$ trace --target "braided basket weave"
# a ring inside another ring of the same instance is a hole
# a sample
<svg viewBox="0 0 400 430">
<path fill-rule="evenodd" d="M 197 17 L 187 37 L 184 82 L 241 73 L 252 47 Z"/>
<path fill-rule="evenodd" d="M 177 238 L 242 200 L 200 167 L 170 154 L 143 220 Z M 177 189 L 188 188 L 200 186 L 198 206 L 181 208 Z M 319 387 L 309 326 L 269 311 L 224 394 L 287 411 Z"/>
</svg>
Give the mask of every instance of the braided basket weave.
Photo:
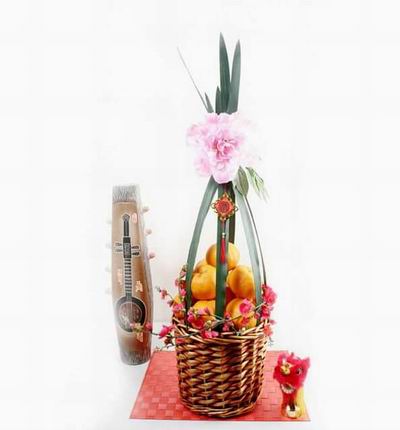
<svg viewBox="0 0 400 430">
<path fill-rule="evenodd" d="M 208 339 L 202 338 L 197 331 L 176 320 L 175 336 L 192 336 L 184 338 L 184 342 L 176 345 L 176 350 L 180 395 L 182 402 L 193 412 L 217 418 L 227 418 L 240 415 L 251 411 L 254 407 L 262 389 L 264 364 L 267 343 L 262 324 L 247 330 L 239 336 L 233 333 L 223 333 L 220 338 Z"/>
</svg>

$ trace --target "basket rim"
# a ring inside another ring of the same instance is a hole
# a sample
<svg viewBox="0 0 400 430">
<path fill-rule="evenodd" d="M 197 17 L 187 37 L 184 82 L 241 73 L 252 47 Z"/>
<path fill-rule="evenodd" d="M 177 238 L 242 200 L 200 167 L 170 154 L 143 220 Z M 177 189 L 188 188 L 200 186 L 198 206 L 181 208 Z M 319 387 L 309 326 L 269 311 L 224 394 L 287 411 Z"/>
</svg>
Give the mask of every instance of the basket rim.
<svg viewBox="0 0 400 430">
<path fill-rule="evenodd" d="M 264 327 L 265 323 L 263 322 L 258 323 L 255 327 L 246 330 L 242 332 L 238 335 L 237 332 L 230 331 L 228 332 L 221 332 L 220 337 L 216 338 L 202 338 L 200 330 L 196 329 L 185 324 L 183 321 L 173 317 L 172 321 L 175 325 L 175 331 L 178 331 L 182 336 L 192 335 L 189 338 L 205 344 L 217 344 L 236 343 L 240 343 L 246 340 L 254 340 L 260 337 L 267 337 L 264 331 Z"/>
</svg>

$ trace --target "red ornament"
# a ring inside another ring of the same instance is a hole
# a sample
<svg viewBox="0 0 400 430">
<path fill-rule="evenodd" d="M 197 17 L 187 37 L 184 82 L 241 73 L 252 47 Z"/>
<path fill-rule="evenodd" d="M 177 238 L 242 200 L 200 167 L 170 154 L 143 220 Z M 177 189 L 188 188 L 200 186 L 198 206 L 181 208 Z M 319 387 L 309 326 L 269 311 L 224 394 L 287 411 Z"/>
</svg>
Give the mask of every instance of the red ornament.
<svg viewBox="0 0 400 430">
<path fill-rule="evenodd" d="M 224 192 L 221 197 L 216 200 L 212 205 L 213 210 L 216 212 L 220 220 L 224 222 L 227 219 L 233 215 L 238 209 L 231 198 L 230 197 L 226 192 Z"/>
</svg>

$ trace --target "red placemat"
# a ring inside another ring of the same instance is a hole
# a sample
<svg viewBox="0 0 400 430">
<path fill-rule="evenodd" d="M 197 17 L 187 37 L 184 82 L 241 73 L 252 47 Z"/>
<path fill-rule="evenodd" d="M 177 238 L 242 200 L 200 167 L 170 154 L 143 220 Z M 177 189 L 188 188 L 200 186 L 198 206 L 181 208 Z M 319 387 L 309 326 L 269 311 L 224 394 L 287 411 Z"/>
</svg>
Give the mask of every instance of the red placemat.
<svg viewBox="0 0 400 430">
<path fill-rule="evenodd" d="M 186 408 L 180 401 L 175 352 L 163 351 L 154 353 L 148 366 L 142 385 L 131 413 L 130 418 L 137 419 L 176 420 L 217 420 L 217 419 L 195 414 Z M 281 392 L 278 384 L 272 377 L 272 372 L 277 360 L 278 355 L 283 351 L 269 351 L 266 356 L 265 369 L 264 373 L 265 379 L 263 391 L 254 410 L 248 414 L 226 420 L 241 421 L 295 421 L 281 416 L 280 412 Z M 304 416 L 297 421 L 309 421 L 307 411 Z"/>
</svg>

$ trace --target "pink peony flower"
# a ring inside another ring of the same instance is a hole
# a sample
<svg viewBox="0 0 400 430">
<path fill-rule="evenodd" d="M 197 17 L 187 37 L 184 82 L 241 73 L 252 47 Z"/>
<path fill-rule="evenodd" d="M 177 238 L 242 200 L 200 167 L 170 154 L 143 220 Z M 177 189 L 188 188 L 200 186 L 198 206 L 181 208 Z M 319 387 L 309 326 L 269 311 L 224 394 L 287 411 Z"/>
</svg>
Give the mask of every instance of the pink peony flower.
<svg viewBox="0 0 400 430">
<path fill-rule="evenodd" d="M 244 299 L 240 305 L 239 308 L 241 314 L 243 315 L 247 315 L 252 311 L 253 307 L 253 303 L 247 299 Z"/>
<path fill-rule="evenodd" d="M 154 330 L 153 329 L 153 326 L 151 322 L 146 322 L 145 324 L 145 328 L 150 331 Z"/>
<path fill-rule="evenodd" d="M 163 326 L 159 333 L 159 338 L 162 338 L 166 336 L 174 329 L 174 325 L 171 325 L 167 326 L 163 325 Z"/>
<path fill-rule="evenodd" d="M 212 175 L 217 183 L 223 184 L 233 180 L 240 166 L 249 166 L 252 164 L 248 152 L 244 134 L 241 129 L 241 122 L 237 114 L 230 114 L 222 113 L 220 114 L 212 113 L 206 115 L 205 121 L 191 126 L 187 133 L 187 143 L 196 149 L 195 166 L 198 173 L 202 176 L 208 176 Z"/>
</svg>

